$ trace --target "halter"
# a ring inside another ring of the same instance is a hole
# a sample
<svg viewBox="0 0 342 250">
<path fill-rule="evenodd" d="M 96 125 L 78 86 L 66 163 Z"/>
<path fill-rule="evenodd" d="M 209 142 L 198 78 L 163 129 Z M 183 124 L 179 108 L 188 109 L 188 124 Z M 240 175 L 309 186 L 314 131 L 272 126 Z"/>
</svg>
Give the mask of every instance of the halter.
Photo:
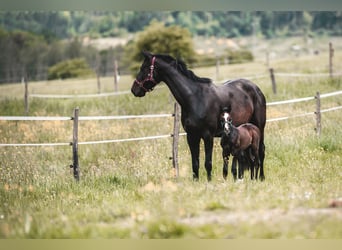
<svg viewBox="0 0 342 250">
<path fill-rule="evenodd" d="M 153 86 L 151 89 L 148 89 L 144 87 L 144 83 L 150 81 L 154 83 L 154 84 L 158 84 L 157 83 L 153 77 L 153 74 L 155 66 L 154 66 L 156 58 L 154 55 L 151 61 L 150 70 L 150 72 L 144 80 L 140 81 L 139 82 L 136 78 L 134 82 L 135 83 L 137 83 L 141 89 L 142 88 L 145 92 L 149 92 L 153 90 Z"/>
</svg>

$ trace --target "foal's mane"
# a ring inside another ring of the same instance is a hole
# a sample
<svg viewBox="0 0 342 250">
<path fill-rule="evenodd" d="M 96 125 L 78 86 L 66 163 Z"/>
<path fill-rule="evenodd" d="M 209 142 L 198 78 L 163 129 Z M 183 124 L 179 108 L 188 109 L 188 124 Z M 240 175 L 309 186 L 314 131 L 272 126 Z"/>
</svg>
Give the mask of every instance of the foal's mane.
<svg viewBox="0 0 342 250">
<path fill-rule="evenodd" d="M 209 78 L 199 77 L 194 74 L 194 72 L 188 69 L 185 62 L 183 60 L 179 59 L 175 59 L 172 57 L 168 55 L 162 54 L 158 54 L 157 57 L 173 65 L 174 65 L 178 72 L 179 72 L 188 78 L 197 82 L 204 83 L 210 83 L 213 81 Z"/>
</svg>

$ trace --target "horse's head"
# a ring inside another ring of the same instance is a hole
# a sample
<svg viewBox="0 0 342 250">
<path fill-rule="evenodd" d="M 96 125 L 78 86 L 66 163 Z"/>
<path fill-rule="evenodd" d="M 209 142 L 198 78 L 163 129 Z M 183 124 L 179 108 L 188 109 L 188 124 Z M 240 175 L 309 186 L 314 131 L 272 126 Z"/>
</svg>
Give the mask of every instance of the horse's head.
<svg viewBox="0 0 342 250">
<path fill-rule="evenodd" d="M 146 92 L 149 92 L 153 90 L 156 85 L 161 81 L 157 79 L 157 72 L 155 63 L 156 59 L 156 57 L 150 53 L 148 52 L 143 52 L 143 54 L 145 58 L 140 68 L 140 70 L 135 79 L 131 88 L 131 92 L 137 97 L 141 97 L 145 96 Z"/>
</svg>

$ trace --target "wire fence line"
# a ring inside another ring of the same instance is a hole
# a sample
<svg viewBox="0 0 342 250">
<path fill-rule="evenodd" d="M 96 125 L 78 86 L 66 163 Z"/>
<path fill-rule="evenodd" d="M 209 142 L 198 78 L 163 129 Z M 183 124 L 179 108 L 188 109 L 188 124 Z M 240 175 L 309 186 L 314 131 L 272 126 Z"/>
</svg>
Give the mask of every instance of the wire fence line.
<svg viewBox="0 0 342 250">
<path fill-rule="evenodd" d="M 155 139 L 170 138 L 174 136 L 171 134 L 165 134 L 167 135 L 163 135 L 149 136 L 132 138 L 122 139 L 112 139 L 108 140 L 92 141 L 78 142 L 78 145 L 86 145 L 103 144 L 123 142 L 141 141 L 146 140 L 153 140 Z M 63 142 L 59 143 L 27 143 L 23 144 L 17 143 L 8 143 L 0 144 L 0 147 L 11 147 L 9 146 L 16 147 L 29 147 L 62 146 L 71 146 L 73 142 Z M 306 113 L 300 114 L 275 118 L 271 118 L 266 120 L 266 122 L 273 122 L 287 120 L 293 118 L 303 117 L 313 115 L 315 115 L 315 112 L 308 112 Z M 325 113 L 327 112 L 334 111 L 342 109 L 342 106 L 339 106 L 330 108 L 322 110 L 321 109 L 321 113 Z M 187 134 L 185 133 L 179 133 L 179 136 L 183 136 Z M 169 115 L 170 118 L 173 115 Z M 1 121 L 1 116 L 0 119 Z"/>
<path fill-rule="evenodd" d="M 66 99 L 89 98 L 97 98 L 115 96 L 130 94 L 131 93 L 130 89 L 125 91 L 109 92 L 105 93 L 89 94 L 77 94 L 73 95 L 63 94 L 29 94 L 29 97 L 36 98 Z M 286 77 L 329 77 L 329 73 L 310 73 L 306 74 L 302 73 L 274 73 L 275 76 Z M 241 77 L 238 78 L 243 78 L 251 80 L 269 77 L 271 75 L 265 74 L 257 74 L 253 75 Z M 337 72 L 339 73 L 334 73 L 334 76 L 342 76 L 342 72 Z M 222 81 L 220 81 L 220 83 L 229 81 L 232 79 L 226 79 Z"/>
<path fill-rule="evenodd" d="M 133 115 L 111 116 L 80 116 L 79 119 L 81 121 L 103 120 L 114 120 L 133 119 L 140 119 L 157 118 L 173 117 L 173 114 L 148 114 L 146 115 Z M 9 121 L 64 121 L 73 120 L 73 117 L 64 117 L 34 116 L 0 116 L 0 120 Z"/>
<path fill-rule="evenodd" d="M 78 121 L 110 120 L 138 119 L 161 118 L 166 118 L 175 116 L 175 114 L 149 114 L 145 115 L 134 115 L 112 116 L 82 116 L 78 117 Z M 168 138 L 173 136 L 171 133 L 166 135 L 161 135 L 140 137 L 123 139 L 117 139 L 94 141 L 82 142 L 78 142 L 79 145 L 84 145 L 99 144 L 110 143 L 125 142 L 147 140 L 159 139 L 164 138 Z M 73 120 L 73 117 L 46 117 L 40 116 L 36 117 L 28 116 L 0 116 L 0 120 L 7 121 L 64 121 Z M 35 147 L 36 146 L 69 146 L 73 144 L 72 142 L 59 142 L 55 143 L 28 143 L 24 144 L 16 143 L 6 143 L 0 144 L 0 147 L 7 147 L 12 146 L 16 147 L 29 146 Z M 290 103 L 294 103 L 313 100 L 317 97 L 306 97 L 304 98 L 300 98 L 289 100 L 267 103 L 268 106 L 277 105 L 281 105 Z M 293 118 L 303 117 L 316 114 L 316 112 L 306 112 L 306 113 L 289 116 L 274 118 L 267 119 L 266 122 L 271 122 L 287 120 Z M 342 90 L 323 94 L 320 95 L 320 98 L 325 98 L 334 96 L 342 94 Z M 339 110 L 342 109 L 342 106 L 338 106 L 325 109 L 319 111 L 322 113 Z M 186 135 L 186 133 L 179 133 L 179 135 Z"/>
<path fill-rule="evenodd" d="M 130 91 L 122 91 L 118 92 L 113 92 L 94 94 L 86 94 L 68 95 L 62 95 L 64 94 L 59 95 L 51 94 L 30 94 L 29 97 L 40 98 L 45 98 L 60 99 L 64 99 L 83 98 L 89 98 L 104 97 L 115 96 L 129 94 L 132 92 Z"/>
<path fill-rule="evenodd" d="M 268 106 L 278 105 L 294 103 L 307 101 L 314 100 L 315 100 L 316 97 L 305 97 L 303 98 L 292 99 L 290 100 L 278 101 L 267 103 L 265 104 Z M 325 98 L 334 96 L 342 94 L 342 90 L 340 91 L 332 92 L 320 95 L 320 98 Z"/>
<path fill-rule="evenodd" d="M 120 115 L 112 116 L 79 116 L 79 120 L 83 121 L 98 120 L 110 120 L 133 119 L 137 119 L 146 118 L 144 119 L 153 118 L 162 118 L 171 117 L 175 114 L 148 114 L 144 115 L 124 115 L 118 116 Z M 72 120 L 74 117 L 66 117 L 32 116 L 0 116 L 0 120 L 13 121 L 63 121 Z M 300 102 L 315 100 L 315 97 L 303 97 L 305 98 L 300 98 L 288 100 L 278 101 L 265 103 L 268 106 L 280 105 Z M 320 98 L 325 98 L 334 96 L 342 94 L 342 90 L 338 91 L 322 94 L 321 93 Z"/>
<path fill-rule="evenodd" d="M 288 77 L 328 77 L 331 75 L 328 73 L 313 73 L 315 74 L 309 73 L 278 73 L 274 73 L 275 76 Z M 339 73 L 334 73 L 334 76 L 342 76 L 342 72 L 337 72 Z"/>
</svg>

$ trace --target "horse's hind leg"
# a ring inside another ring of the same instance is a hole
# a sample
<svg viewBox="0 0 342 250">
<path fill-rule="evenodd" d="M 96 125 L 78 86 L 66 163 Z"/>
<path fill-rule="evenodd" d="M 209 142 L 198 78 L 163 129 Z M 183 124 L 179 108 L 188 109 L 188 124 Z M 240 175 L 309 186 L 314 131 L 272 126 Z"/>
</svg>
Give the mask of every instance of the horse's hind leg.
<svg viewBox="0 0 342 250">
<path fill-rule="evenodd" d="M 254 146 L 252 150 L 253 152 L 253 157 L 254 159 L 252 164 L 253 168 L 252 172 L 255 172 L 255 177 L 256 181 L 258 178 L 258 174 L 260 166 L 259 152 L 259 148 L 256 146 Z"/>
<path fill-rule="evenodd" d="M 250 172 L 250 176 L 252 181 L 255 177 L 255 171 L 254 173 L 255 167 L 255 152 L 254 154 L 253 149 L 254 148 L 250 147 L 248 149 L 248 155 L 245 157 L 249 160 L 248 161 Z"/>
<path fill-rule="evenodd" d="M 259 151 L 258 149 L 259 153 L 259 160 L 258 158 L 260 165 L 260 179 L 262 182 L 265 178 L 264 173 L 264 166 L 265 150 L 265 146 L 263 140 L 261 140 L 259 146 Z"/>
</svg>

